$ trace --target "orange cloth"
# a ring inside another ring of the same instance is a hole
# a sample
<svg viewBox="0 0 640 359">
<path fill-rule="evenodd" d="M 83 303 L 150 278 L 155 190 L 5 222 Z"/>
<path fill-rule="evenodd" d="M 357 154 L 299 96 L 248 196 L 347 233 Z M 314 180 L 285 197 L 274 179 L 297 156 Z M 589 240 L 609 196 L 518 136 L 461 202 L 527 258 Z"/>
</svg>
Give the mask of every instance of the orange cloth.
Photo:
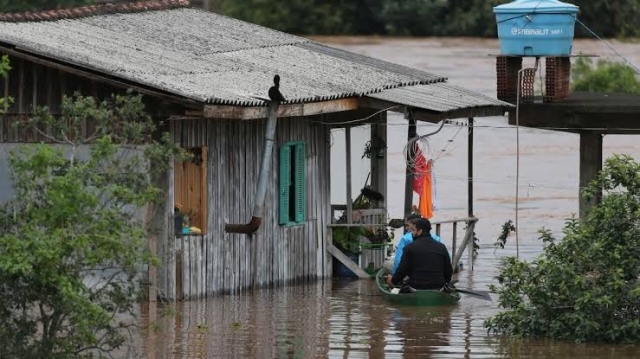
<svg viewBox="0 0 640 359">
<path fill-rule="evenodd" d="M 429 218 L 433 217 L 434 211 L 433 201 L 432 184 L 432 178 L 431 166 L 432 164 L 430 160 L 426 166 L 426 171 L 421 177 L 421 191 L 419 194 L 420 198 L 419 205 L 419 209 L 421 216 L 425 218 Z"/>
<path fill-rule="evenodd" d="M 419 210 L 422 217 L 427 218 L 433 217 L 434 212 L 432 178 L 432 161 L 427 161 L 416 143 L 414 149 L 414 172 L 413 189 L 420 197 L 419 206 Z"/>
</svg>

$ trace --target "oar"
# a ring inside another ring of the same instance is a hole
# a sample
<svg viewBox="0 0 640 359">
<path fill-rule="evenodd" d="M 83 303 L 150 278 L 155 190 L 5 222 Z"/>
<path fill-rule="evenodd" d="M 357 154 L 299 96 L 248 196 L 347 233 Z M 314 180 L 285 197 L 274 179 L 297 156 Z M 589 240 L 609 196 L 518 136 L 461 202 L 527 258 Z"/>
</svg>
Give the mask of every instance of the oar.
<svg viewBox="0 0 640 359">
<path fill-rule="evenodd" d="M 452 288 L 449 288 L 450 290 L 469 295 L 485 300 L 492 301 L 491 297 L 489 295 L 490 292 L 486 291 L 473 291 L 464 289 L 454 288 L 456 287 Z"/>
</svg>

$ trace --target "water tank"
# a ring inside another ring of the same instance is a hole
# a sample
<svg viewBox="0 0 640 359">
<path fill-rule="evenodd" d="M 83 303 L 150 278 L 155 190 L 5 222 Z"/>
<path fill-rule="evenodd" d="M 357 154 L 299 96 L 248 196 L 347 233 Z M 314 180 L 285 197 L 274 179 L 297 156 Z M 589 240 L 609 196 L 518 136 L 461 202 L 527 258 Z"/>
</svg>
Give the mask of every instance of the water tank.
<svg viewBox="0 0 640 359">
<path fill-rule="evenodd" d="M 518 0 L 494 7 L 493 11 L 496 17 L 501 54 L 515 56 L 565 56 L 571 54 L 576 19 L 579 7 L 575 5 L 555 0 Z"/>
</svg>

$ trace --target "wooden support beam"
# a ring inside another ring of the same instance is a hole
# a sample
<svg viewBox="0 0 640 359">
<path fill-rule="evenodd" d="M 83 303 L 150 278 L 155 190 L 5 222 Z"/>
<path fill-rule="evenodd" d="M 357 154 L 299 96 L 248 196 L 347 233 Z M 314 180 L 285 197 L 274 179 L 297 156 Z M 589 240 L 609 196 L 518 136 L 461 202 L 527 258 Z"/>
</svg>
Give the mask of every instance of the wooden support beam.
<svg viewBox="0 0 640 359">
<path fill-rule="evenodd" d="M 580 218 L 584 218 L 590 208 L 596 205 L 600 201 L 600 196 L 598 196 L 591 201 L 587 202 L 582 197 L 582 191 L 592 180 L 596 179 L 598 173 L 602 170 L 603 154 L 602 145 L 603 141 L 603 137 L 600 133 L 586 132 L 580 133 L 580 167 L 579 171 L 580 175 L 579 184 L 580 188 L 579 211 Z"/>
<path fill-rule="evenodd" d="M 469 117 L 468 122 L 468 216 L 473 218 L 473 158 L 474 136 L 473 131 L 474 119 Z"/>
<path fill-rule="evenodd" d="M 370 136 L 371 145 L 373 150 L 370 161 L 371 170 L 371 187 L 379 192 L 384 196 L 385 200 L 381 204 L 377 201 L 373 202 L 375 208 L 383 207 L 384 202 L 388 202 L 387 193 L 387 123 L 387 112 L 382 112 L 376 116 L 377 121 L 376 121 L 371 124 Z"/>
<path fill-rule="evenodd" d="M 413 179 L 414 181 L 413 169 L 408 165 L 406 165 L 406 169 L 405 171 L 406 175 L 405 182 L 404 215 L 404 219 L 408 218 L 411 213 L 412 206 L 413 202 Z M 416 121 L 410 113 L 407 137 L 408 141 L 417 136 Z M 405 158 L 407 164 L 412 163 Z"/>
<path fill-rule="evenodd" d="M 346 212 L 347 220 L 347 224 L 352 224 L 352 200 L 353 202 L 352 193 L 352 178 L 351 155 L 351 128 L 347 127 L 345 130 L 345 134 L 346 170 L 346 205 L 347 207 Z"/>
<path fill-rule="evenodd" d="M 477 222 L 477 218 L 472 221 L 467 222 L 467 227 L 464 236 L 457 253 L 455 253 L 452 263 L 455 271 L 468 244 L 469 245 L 473 246 L 472 241 L 473 243 L 473 234 L 476 222 Z M 470 243 L 471 240 L 471 245 Z"/>
<path fill-rule="evenodd" d="M 303 117 L 331 113 L 349 111 L 359 109 L 359 103 L 357 98 L 347 98 L 342 99 L 300 104 L 283 104 L 278 107 L 277 117 Z M 228 105 L 206 104 L 203 113 L 205 118 L 228 119 L 235 119 L 246 120 L 267 118 L 268 114 L 268 106 L 256 106 L 252 107 Z"/>
<path fill-rule="evenodd" d="M 334 258 L 338 260 L 342 263 L 355 274 L 360 278 L 366 279 L 371 277 L 362 269 L 341 251 L 333 245 L 328 245 L 327 250 Z"/>
</svg>

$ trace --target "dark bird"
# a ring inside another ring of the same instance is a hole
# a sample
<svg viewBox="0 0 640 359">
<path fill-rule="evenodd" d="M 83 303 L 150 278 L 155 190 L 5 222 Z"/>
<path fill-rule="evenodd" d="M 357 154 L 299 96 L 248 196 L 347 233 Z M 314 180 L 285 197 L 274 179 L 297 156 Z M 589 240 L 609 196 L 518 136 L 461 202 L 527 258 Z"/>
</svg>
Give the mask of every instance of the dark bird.
<svg viewBox="0 0 640 359">
<path fill-rule="evenodd" d="M 274 80 L 274 86 L 270 87 L 268 94 L 271 101 L 278 102 L 282 102 L 286 101 L 286 100 L 279 90 L 279 87 L 280 79 L 279 75 L 275 75 Z"/>
</svg>

